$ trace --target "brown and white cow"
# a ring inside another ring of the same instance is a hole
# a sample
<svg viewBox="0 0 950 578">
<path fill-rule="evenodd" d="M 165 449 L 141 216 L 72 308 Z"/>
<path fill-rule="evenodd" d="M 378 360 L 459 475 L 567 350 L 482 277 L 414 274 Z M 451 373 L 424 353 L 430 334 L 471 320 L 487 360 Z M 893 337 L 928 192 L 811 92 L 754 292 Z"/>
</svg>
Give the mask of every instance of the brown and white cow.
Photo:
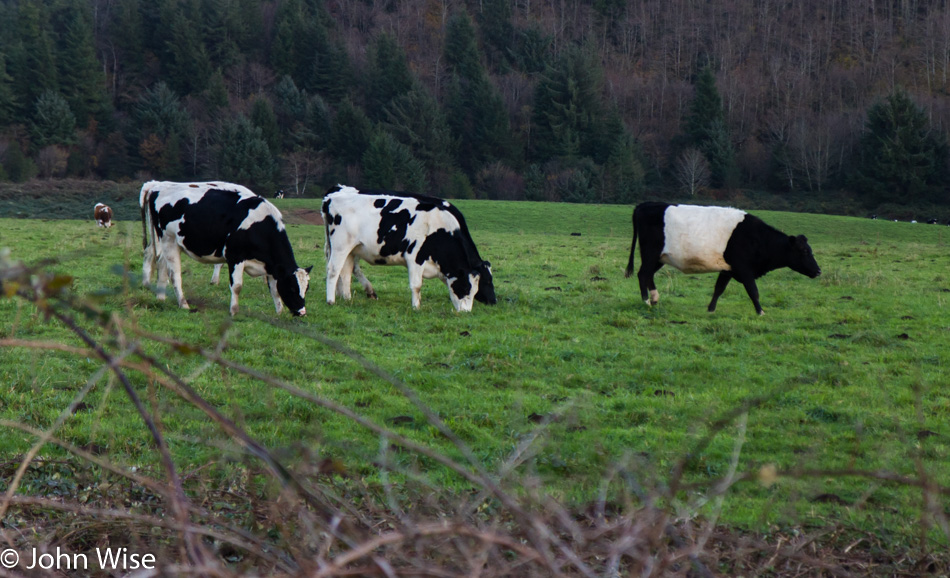
<svg viewBox="0 0 950 578">
<path fill-rule="evenodd" d="M 113 212 L 110 207 L 102 203 L 97 203 L 94 208 L 94 218 L 99 227 L 111 228 L 112 224 Z"/>
</svg>

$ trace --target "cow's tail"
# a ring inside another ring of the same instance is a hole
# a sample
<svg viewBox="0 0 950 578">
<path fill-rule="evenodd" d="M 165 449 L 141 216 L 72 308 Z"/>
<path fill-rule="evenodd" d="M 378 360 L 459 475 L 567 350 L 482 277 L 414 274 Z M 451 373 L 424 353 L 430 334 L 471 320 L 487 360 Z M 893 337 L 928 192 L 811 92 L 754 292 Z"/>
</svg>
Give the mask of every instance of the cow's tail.
<svg viewBox="0 0 950 578">
<path fill-rule="evenodd" d="M 625 271 L 625 277 L 629 278 L 633 272 L 634 264 L 634 256 L 637 239 L 637 209 L 634 209 L 632 220 L 633 224 L 633 236 L 630 254 L 627 267 Z"/>
</svg>

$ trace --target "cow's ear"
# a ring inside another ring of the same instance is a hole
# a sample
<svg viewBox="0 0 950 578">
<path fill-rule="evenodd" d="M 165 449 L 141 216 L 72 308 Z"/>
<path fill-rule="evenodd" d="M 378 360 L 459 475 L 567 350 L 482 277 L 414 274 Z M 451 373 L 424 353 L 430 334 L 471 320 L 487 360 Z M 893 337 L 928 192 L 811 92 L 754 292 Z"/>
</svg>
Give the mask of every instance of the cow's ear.
<svg viewBox="0 0 950 578">
<path fill-rule="evenodd" d="M 314 266 L 310 266 L 305 268 L 306 273 L 310 273 L 313 267 Z"/>
</svg>

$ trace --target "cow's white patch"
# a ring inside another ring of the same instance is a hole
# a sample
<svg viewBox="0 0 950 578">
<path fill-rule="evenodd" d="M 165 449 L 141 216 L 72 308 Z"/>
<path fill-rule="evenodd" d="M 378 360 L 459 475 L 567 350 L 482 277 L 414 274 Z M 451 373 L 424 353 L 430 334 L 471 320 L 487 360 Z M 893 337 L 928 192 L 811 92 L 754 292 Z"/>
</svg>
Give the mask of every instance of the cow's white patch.
<svg viewBox="0 0 950 578">
<path fill-rule="evenodd" d="M 272 217 L 276 223 L 278 231 L 283 231 L 285 228 L 282 220 L 282 216 L 278 209 L 272 203 L 264 202 L 257 207 L 250 211 L 239 227 L 240 230 L 247 230 L 253 225 L 264 220 L 268 217 Z"/>
<path fill-rule="evenodd" d="M 735 228 L 745 218 L 746 212 L 737 209 L 720 207 L 708 207 L 684 205 L 675 205 L 667 208 L 664 215 L 664 231 L 665 243 L 659 260 L 686 273 L 700 273 L 730 270 L 729 266 L 722 255 Z"/>
</svg>

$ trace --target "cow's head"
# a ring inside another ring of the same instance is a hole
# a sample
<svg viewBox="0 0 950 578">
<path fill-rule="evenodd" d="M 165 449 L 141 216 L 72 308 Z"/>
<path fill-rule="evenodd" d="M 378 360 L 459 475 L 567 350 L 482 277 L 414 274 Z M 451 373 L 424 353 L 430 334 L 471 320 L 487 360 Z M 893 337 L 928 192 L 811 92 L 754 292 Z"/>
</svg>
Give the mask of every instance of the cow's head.
<svg viewBox="0 0 950 578">
<path fill-rule="evenodd" d="M 789 243 L 790 245 L 788 253 L 789 259 L 789 267 L 794 271 L 812 278 L 818 277 L 821 273 L 821 269 L 814 257 L 812 250 L 807 241 L 807 238 L 803 235 L 797 236 L 789 236 Z"/>
<path fill-rule="evenodd" d="M 306 269 L 298 268 L 290 274 L 281 277 L 277 277 L 277 290 L 281 299 L 294 316 L 301 316 L 306 315 L 305 298 L 309 285 L 309 273 L 313 267 L 307 267 Z"/>
<path fill-rule="evenodd" d="M 493 283 L 493 279 L 490 262 L 484 260 L 479 267 L 474 271 L 479 275 L 478 284 L 478 289 L 475 298 L 479 302 L 491 305 L 497 304 Z"/>
</svg>

